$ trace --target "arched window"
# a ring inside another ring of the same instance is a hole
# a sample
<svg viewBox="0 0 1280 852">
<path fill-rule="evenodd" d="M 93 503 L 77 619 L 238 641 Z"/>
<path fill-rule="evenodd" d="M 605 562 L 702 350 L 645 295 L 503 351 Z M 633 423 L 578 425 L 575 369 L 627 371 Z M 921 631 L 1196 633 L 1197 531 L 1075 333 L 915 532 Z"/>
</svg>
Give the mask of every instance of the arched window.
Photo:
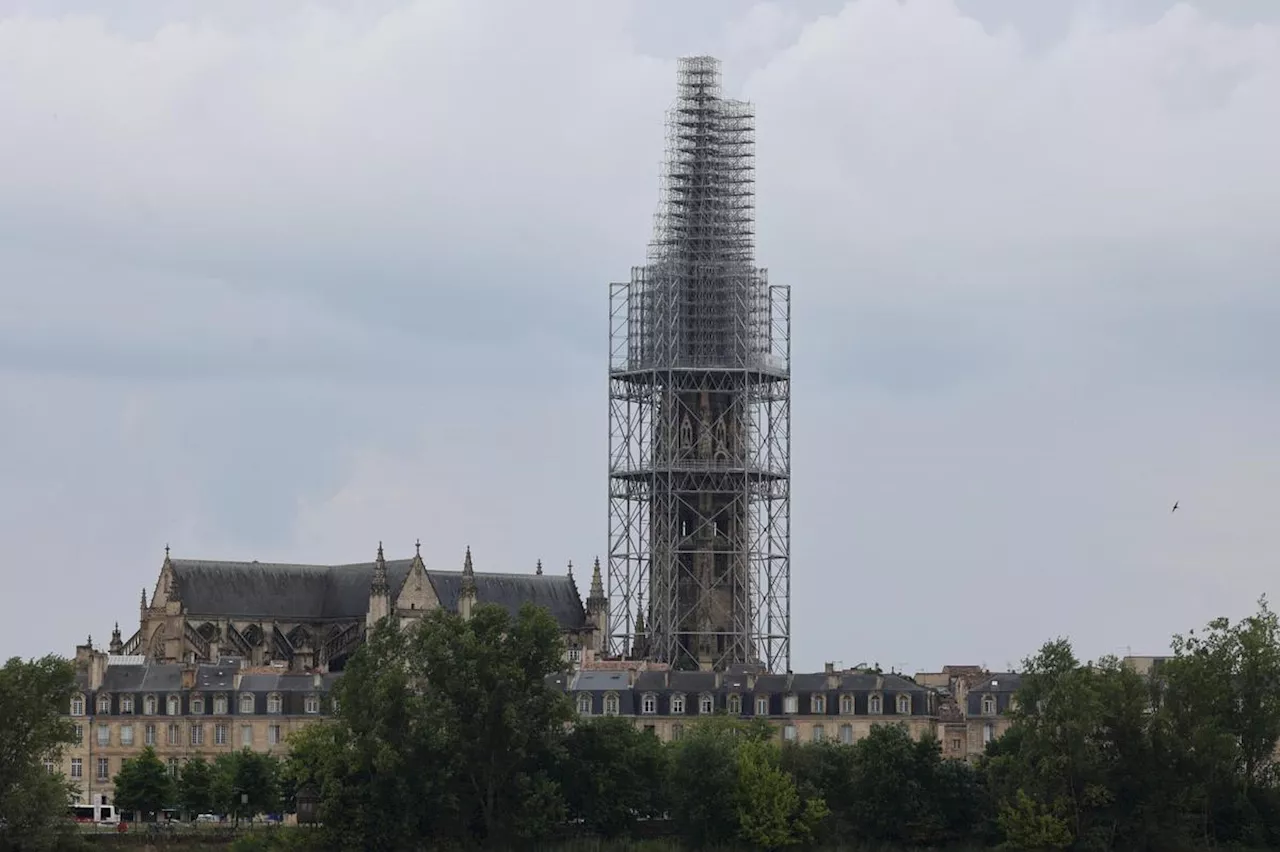
<svg viewBox="0 0 1280 852">
<path fill-rule="evenodd" d="M 577 700 L 577 707 L 579 715 L 588 716 L 592 714 L 592 696 L 588 693 L 579 693 Z"/>
<path fill-rule="evenodd" d="M 825 696 L 821 694 L 815 694 L 810 697 L 811 713 L 816 714 L 826 714 L 826 705 Z"/>
<path fill-rule="evenodd" d="M 702 715 L 710 715 L 714 713 L 714 701 L 713 696 L 709 693 L 702 693 L 699 699 L 699 713 Z"/>
<path fill-rule="evenodd" d="M 843 715 L 854 715 L 854 699 L 852 695 L 846 694 L 840 695 L 840 713 Z"/>
<path fill-rule="evenodd" d="M 769 697 L 761 695 L 756 697 L 755 704 L 755 715 L 760 716 L 766 716 L 770 715 L 769 708 Z"/>
<path fill-rule="evenodd" d="M 742 700 L 739 694 L 734 693 L 729 695 L 727 701 L 727 709 L 730 714 L 736 715 L 740 715 L 742 711 Z"/>
<path fill-rule="evenodd" d="M 609 692 L 604 696 L 604 715 L 615 716 L 619 714 L 619 697 L 617 693 Z"/>
<path fill-rule="evenodd" d="M 167 696 L 167 714 L 173 716 L 180 715 L 180 697 L 174 693 Z"/>
<path fill-rule="evenodd" d="M 72 697 L 70 707 L 71 716 L 81 716 L 85 715 L 85 699 L 83 695 L 77 695 Z"/>
<path fill-rule="evenodd" d="M 119 700 L 120 708 L 120 712 L 124 714 L 132 714 L 134 711 L 134 696 L 126 694 L 121 696 Z"/>
<path fill-rule="evenodd" d="M 147 695 L 144 699 L 144 715 L 157 715 L 157 699 L 155 695 Z"/>
<path fill-rule="evenodd" d="M 205 711 L 205 702 L 203 697 L 199 694 L 193 694 L 190 699 L 190 713 L 197 715 L 203 715 Z"/>
<path fill-rule="evenodd" d="M 994 696 L 990 695 L 984 695 L 982 698 L 982 715 L 996 715 L 996 700 Z"/>
<path fill-rule="evenodd" d="M 308 714 L 318 714 L 320 711 L 320 699 L 315 695 L 307 695 L 304 701 L 304 712 Z"/>
<path fill-rule="evenodd" d="M 671 697 L 671 715 L 683 715 L 685 712 L 685 696 L 682 694 L 673 694 Z"/>
<path fill-rule="evenodd" d="M 912 710 L 912 703 L 910 694 L 899 694 L 897 697 L 897 713 L 901 715 L 910 715 Z"/>
<path fill-rule="evenodd" d="M 868 715 L 882 715 L 882 697 L 878 694 L 873 694 L 868 699 Z"/>
<path fill-rule="evenodd" d="M 270 693 L 267 697 L 267 714 L 280 714 L 282 711 L 282 696 L 278 693 Z"/>
<path fill-rule="evenodd" d="M 98 696 L 97 701 L 97 713 L 101 715 L 110 713 L 111 705 L 110 694 L 103 694 Z"/>
<path fill-rule="evenodd" d="M 656 714 L 657 706 L 657 696 L 652 693 L 647 693 L 642 696 L 641 708 L 643 714 L 650 715 Z"/>
<path fill-rule="evenodd" d="M 252 693 L 242 693 L 239 697 L 239 712 L 242 714 L 253 714 L 255 711 L 255 700 Z"/>
<path fill-rule="evenodd" d="M 213 703 L 213 713 L 216 715 L 225 715 L 228 711 L 228 705 L 226 695 L 219 694 L 214 696 Z"/>
</svg>

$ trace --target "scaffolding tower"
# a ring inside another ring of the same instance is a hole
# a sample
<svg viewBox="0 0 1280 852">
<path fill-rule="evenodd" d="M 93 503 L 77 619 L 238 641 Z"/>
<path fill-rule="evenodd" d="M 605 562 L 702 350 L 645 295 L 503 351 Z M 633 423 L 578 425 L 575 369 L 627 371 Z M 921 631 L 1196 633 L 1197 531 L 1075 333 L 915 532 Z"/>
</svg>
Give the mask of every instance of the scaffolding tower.
<svg viewBox="0 0 1280 852">
<path fill-rule="evenodd" d="M 790 289 L 768 283 L 767 269 L 755 267 L 754 110 L 749 103 L 721 98 L 719 61 L 710 57 L 691 57 L 679 61 L 677 100 L 668 113 L 666 162 L 646 265 L 632 268 L 630 281 L 610 286 L 609 644 L 611 653 L 665 662 L 680 668 L 722 669 L 740 663 L 786 672 L 790 664 Z"/>
</svg>

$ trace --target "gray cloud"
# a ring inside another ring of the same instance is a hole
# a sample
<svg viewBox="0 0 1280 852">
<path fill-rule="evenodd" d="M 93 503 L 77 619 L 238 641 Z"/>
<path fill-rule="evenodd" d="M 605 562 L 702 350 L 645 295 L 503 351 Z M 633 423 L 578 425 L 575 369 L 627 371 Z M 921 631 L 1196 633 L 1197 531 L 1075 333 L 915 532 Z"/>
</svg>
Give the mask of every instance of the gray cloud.
<svg viewBox="0 0 1280 852">
<path fill-rule="evenodd" d="M 839 2 L 702 4 L 688 22 L 662 4 L 339 3 L 116 4 L 107 20 L 100 7 L 20 3 L 0 23 L 0 391 L 0 535 L 7 563 L 1 643 L 10 653 L 41 654 L 128 619 L 168 540 L 183 555 L 349 561 L 370 553 L 380 538 L 402 556 L 419 535 L 431 564 L 453 565 L 470 543 L 482 568 L 585 563 L 604 548 L 606 286 L 644 259 L 676 55 L 706 50 L 726 57 L 726 87 L 758 104 L 759 260 L 795 291 L 795 664 L 812 668 L 827 658 L 917 667 L 975 661 L 1003 666 L 1058 632 L 1074 636 L 1085 654 L 1162 648 L 1170 632 L 1246 608 L 1267 587 L 1278 534 L 1267 512 L 1280 476 L 1275 463 L 1277 275 L 1280 24 L 1272 9 L 1212 4 L 1067 4 Z M 65 598 L 66 610 L 37 623 L 31 602 Z"/>
</svg>

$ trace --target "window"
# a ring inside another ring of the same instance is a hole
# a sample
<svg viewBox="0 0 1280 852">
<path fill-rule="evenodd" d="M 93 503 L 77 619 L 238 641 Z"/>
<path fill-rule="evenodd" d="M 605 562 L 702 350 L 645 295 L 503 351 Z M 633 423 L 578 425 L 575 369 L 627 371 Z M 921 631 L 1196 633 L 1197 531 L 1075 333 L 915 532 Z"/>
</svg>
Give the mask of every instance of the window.
<svg viewBox="0 0 1280 852">
<path fill-rule="evenodd" d="M 794 714 L 798 712 L 798 700 L 796 695 L 787 695 L 784 697 L 783 708 L 784 714 Z"/>
<path fill-rule="evenodd" d="M 70 777 L 74 779 L 78 779 L 83 777 L 83 762 L 81 758 L 71 758 Z"/>
<path fill-rule="evenodd" d="M 253 714 L 255 711 L 255 703 L 254 696 L 250 693 L 245 693 L 240 695 L 239 700 L 239 712 L 242 714 Z"/>
<path fill-rule="evenodd" d="M 180 741 L 180 729 L 178 723 L 170 723 L 167 727 L 167 744 L 171 746 L 179 745 Z"/>
<path fill-rule="evenodd" d="M 611 692 L 605 695 L 604 700 L 604 715 L 619 715 L 619 697 L 617 693 Z"/>
<path fill-rule="evenodd" d="M 592 711 L 592 698 L 590 694 L 586 693 L 579 693 L 577 700 L 577 705 L 578 713 L 584 716 L 591 715 Z"/>
<path fill-rule="evenodd" d="M 172 694 L 167 697 L 167 715 L 175 716 L 180 714 L 180 699 L 178 695 Z"/>
<path fill-rule="evenodd" d="M 993 695 L 984 695 L 982 698 L 981 711 L 983 715 L 995 715 L 996 711 L 996 701 Z"/>
<path fill-rule="evenodd" d="M 252 725 L 241 725 L 240 732 L 240 740 L 242 746 L 251 746 L 253 741 L 252 730 Z"/>
<path fill-rule="evenodd" d="M 102 757 L 97 759 L 97 780 L 102 781 L 109 780 L 110 776 L 109 767 L 109 758 Z"/>
<path fill-rule="evenodd" d="M 739 715 L 742 713 L 742 700 L 741 696 L 735 693 L 728 696 L 727 703 L 727 709 L 730 714 Z"/>
<path fill-rule="evenodd" d="M 882 715 L 882 697 L 877 694 L 875 695 L 871 695 L 868 699 L 868 714 L 873 715 Z"/>
<path fill-rule="evenodd" d="M 167 771 L 170 776 L 174 778 L 178 777 L 179 771 L 179 760 L 175 757 L 170 757 L 167 761 Z"/>
<path fill-rule="evenodd" d="M 811 713 L 816 714 L 826 714 L 826 703 L 825 696 L 820 694 L 815 694 L 810 697 Z"/>
<path fill-rule="evenodd" d="M 992 723 L 986 723 L 983 728 L 983 742 L 984 746 L 990 743 L 995 737 L 995 725 Z"/>
<path fill-rule="evenodd" d="M 144 715 L 156 715 L 157 711 L 157 698 L 153 695 L 147 695 L 144 699 Z"/>
<path fill-rule="evenodd" d="M 644 729 L 645 733 L 657 736 L 656 735 L 656 729 L 654 725 L 650 724 L 645 724 Z"/>
<path fill-rule="evenodd" d="M 72 716 L 81 716 L 85 715 L 85 698 L 81 695 L 77 695 L 72 698 L 70 711 Z"/>
<path fill-rule="evenodd" d="M 144 742 L 146 746 L 156 746 L 156 725 L 151 723 L 145 725 L 144 736 Z"/>
<path fill-rule="evenodd" d="M 44 769 L 50 774 L 53 774 L 55 771 L 55 764 L 53 760 L 49 759 L 45 759 L 43 762 Z"/>
<path fill-rule="evenodd" d="M 98 746 L 103 747 L 110 745 L 110 729 L 108 725 L 104 724 L 97 725 L 97 733 L 96 738 Z"/>
<path fill-rule="evenodd" d="M 854 699 L 852 695 L 846 694 L 840 695 L 840 713 L 843 715 L 854 715 Z"/>
<path fill-rule="evenodd" d="M 282 711 L 282 699 L 280 694 L 276 693 L 272 693 L 267 696 L 267 714 L 280 714 Z"/>
<path fill-rule="evenodd" d="M 578 647 L 572 647 L 568 649 L 568 659 L 573 663 L 581 663 L 582 659 L 582 649 Z"/>
<path fill-rule="evenodd" d="M 782 732 L 784 741 L 793 742 L 797 739 L 797 731 L 795 725 L 791 724 L 787 724 L 783 728 Z"/>
<path fill-rule="evenodd" d="M 190 703 L 190 713 L 194 715 L 203 715 L 205 711 L 205 703 L 204 699 L 201 695 L 197 694 L 191 696 Z"/>
<path fill-rule="evenodd" d="M 912 710 L 912 702 L 910 694 L 899 694 L 896 699 L 897 703 L 897 713 L 901 715 L 910 715 Z"/>
<path fill-rule="evenodd" d="M 277 745 L 282 741 L 281 732 L 281 726 L 278 724 L 273 724 L 268 726 L 267 733 L 267 742 L 271 745 Z"/>
<path fill-rule="evenodd" d="M 714 700 L 712 695 L 708 693 L 702 693 L 699 699 L 699 713 L 703 715 L 710 715 L 714 713 Z"/>
<path fill-rule="evenodd" d="M 190 730 L 190 743 L 194 746 L 199 746 L 204 744 L 204 729 L 203 724 L 196 723 L 191 725 Z"/>
<path fill-rule="evenodd" d="M 820 743 L 825 741 L 825 727 L 821 724 L 813 726 L 812 733 L 812 741 L 816 743 Z"/>
<path fill-rule="evenodd" d="M 134 729 L 132 724 L 125 724 L 120 726 L 120 744 L 123 746 L 131 746 L 134 742 Z"/>
<path fill-rule="evenodd" d="M 853 744 L 853 729 L 851 724 L 845 723 L 840 726 L 839 733 L 840 742 L 844 744 Z"/>
<path fill-rule="evenodd" d="M 74 727 L 74 745 L 82 745 L 84 740 L 84 724 L 76 724 Z"/>
<path fill-rule="evenodd" d="M 673 694 L 671 697 L 671 713 L 674 715 L 683 715 L 685 712 L 685 696 L 682 694 Z"/>
<path fill-rule="evenodd" d="M 213 700 L 213 713 L 216 715 L 225 715 L 228 711 L 228 706 L 227 697 L 224 695 L 216 695 Z"/>
<path fill-rule="evenodd" d="M 952 738 L 950 741 L 950 747 L 953 752 L 959 752 L 961 749 L 962 742 L 960 738 Z"/>
<path fill-rule="evenodd" d="M 672 725 L 672 740 L 677 741 L 682 739 L 684 734 L 683 724 L 677 723 Z"/>
<path fill-rule="evenodd" d="M 755 703 L 756 709 L 755 714 L 759 716 L 765 716 L 769 715 L 769 700 L 767 696 L 757 696 Z"/>
<path fill-rule="evenodd" d="M 652 693 L 645 693 L 642 698 L 642 713 L 648 715 L 655 714 L 657 709 L 657 696 Z"/>
<path fill-rule="evenodd" d="M 120 713 L 125 714 L 132 714 L 134 711 L 134 697 L 131 695 L 122 695 L 120 698 Z"/>
<path fill-rule="evenodd" d="M 305 697 L 304 706 L 304 712 L 308 714 L 318 714 L 320 711 L 320 701 L 318 697 L 314 695 L 309 695 Z"/>
<path fill-rule="evenodd" d="M 228 743 L 227 730 L 227 724 L 215 724 L 215 745 L 225 745 Z"/>
<path fill-rule="evenodd" d="M 97 713 L 100 715 L 110 714 L 111 704 L 110 696 L 105 694 L 99 696 L 97 700 Z"/>
</svg>

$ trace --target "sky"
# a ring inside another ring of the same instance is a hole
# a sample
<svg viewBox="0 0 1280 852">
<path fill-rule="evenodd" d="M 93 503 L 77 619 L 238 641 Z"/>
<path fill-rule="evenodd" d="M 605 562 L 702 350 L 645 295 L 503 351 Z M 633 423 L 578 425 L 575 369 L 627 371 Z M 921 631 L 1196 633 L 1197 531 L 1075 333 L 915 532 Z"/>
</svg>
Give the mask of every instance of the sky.
<svg viewBox="0 0 1280 852">
<path fill-rule="evenodd" d="M 1013 667 L 1049 639 L 1069 636 L 1081 657 L 1165 652 L 1170 636 L 1219 616 L 1245 617 L 1274 586 L 1280 543 L 1280 334 L 1280 3 L 1026 3 L 1021 0 L 707 2 L 261 2 L 0 0 L 0 656 L 72 653 L 76 643 L 136 631 L 140 590 L 153 587 L 167 544 L 183 558 L 334 563 L 410 555 L 416 538 L 430 568 L 456 569 L 470 545 L 477 570 L 580 569 L 607 550 L 608 285 L 645 261 L 677 56 L 708 53 L 723 59 L 725 93 L 757 107 L 758 262 L 793 290 L 792 668 L 869 663 L 915 672 L 953 663 Z"/>
</svg>

